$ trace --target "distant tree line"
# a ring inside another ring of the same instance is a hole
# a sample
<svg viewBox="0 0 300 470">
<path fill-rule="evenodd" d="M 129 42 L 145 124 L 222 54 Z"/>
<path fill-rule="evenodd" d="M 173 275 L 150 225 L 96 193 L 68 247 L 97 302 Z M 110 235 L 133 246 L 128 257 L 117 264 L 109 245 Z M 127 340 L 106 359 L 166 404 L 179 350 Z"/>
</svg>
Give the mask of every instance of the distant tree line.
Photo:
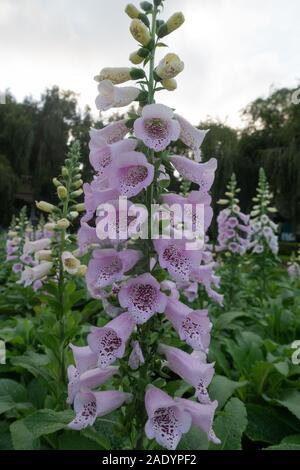
<svg viewBox="0 0 300 470">
<path fill-rule="evenodd" d="M 88 150 L 89 130 L 92 126 L 102 127 L 104 123 L 100 120 L 94 121 L 89 108 L 80 112 L 75 93 L 61 90 L 56 86 L 46 90 L 39 101 L 27 97 L 22 103 L 16 102 L 12 95 L 7 95 L 6 105 L 0 105 L 0 196 L 1 200 L 0 225 L 7 226 L 13 214 L 26 202 L 34 210 L 34 199 L 44 199 L 51 200 L 54 196 L 52 178 L 56 176 L 63 161 L 70 141 L 75 138 L 81 142 L 84 177 L 89 178 Z M 202 147 L 203 161 L 215 156 L 218 160 L 219 166 L 213 190 L 214 202 L 222 196 L 231 173 L 235 171 L 241 191 L 241 206 L 244 211 L 249 211 L 251 207 L 251 200 L 255 193 L 259 167 L 264 167 L 274 193 L 280 219 L 291 222 L 294 232 L 300 221 L 300 104 L 293 104 L 291 98 L 294 90 L 283 88 L 272 92 L 268 98 L 259 98 L 247 106 L 243 113 L 246 125 L 242 131 L 234 129 L 219 122 L 208 121 L 199 123 L 199 128 L 210 129 Z M 119 119 L 121 115 L 113 115 L 109 120 Z M 179 151 L 182 144 L 178 143 Z"/>
</svg>

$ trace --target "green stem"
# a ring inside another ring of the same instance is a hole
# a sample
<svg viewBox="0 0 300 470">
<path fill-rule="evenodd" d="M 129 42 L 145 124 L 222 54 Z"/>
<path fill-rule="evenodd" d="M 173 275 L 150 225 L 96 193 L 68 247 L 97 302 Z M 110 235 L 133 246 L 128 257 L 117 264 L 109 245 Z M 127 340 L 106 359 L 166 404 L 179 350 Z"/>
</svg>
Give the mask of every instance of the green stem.
<svg viewBox="0 0 300 470">
<path fill-rule="evenodd" d="M 144 353 L 145 361 L 144 365 L 140 367 L 137 382 L 141 385 L 140 390 L 134 390 L 138 395 L 136 405 L 136 416 L 137 436 L 136 449 L 143 449 L 144 427 L 146 419 L 146 413 L 144 403 L 145 385 L 149 379 L 150 373 L 149 362 L 152 362 L 153 356 L 153 345 L 150 347 L 147 341 L 152 330 L 154 320 L 150 319 L 146 324 L 139 327 L 137 337 Z M 156 36 L 156 21 L 158 9 L 156 5 L 154 5 L 152 14 L 151 31 L 151 38 L 154 44 L 151 54 L 149 64 L 148 91 L 148 104 L 152 104 L 154 101 L 155 88 L 156 84 L 154 78 L 155 56 L 156 44 L 155 40 Z M 146 201 L 148 212 L 149 239 L 146 241 L 147 245 L 146 249 L 147 255 L 147 263 L 150 272 L 150 263 L 152 252 L 150 244 L 151 236 L 151 205 L 153 201 L 154 193 L 154 182 L 147 188 Z M 153 150 L 148 150 L 148 162 L 153 164 L 155 155 Z"/>
<path fill-rule="evenodd" d="M 59 380 L 62 386 L 62 390 L 65 390 L 66 384 L 66 372 L 65 349 L 65 328 L 64 319 L 65 315 L 64 306 L 64 293 L 65 285 L 64 272 L 64 268 L 62 260 L 62 255 L 65 249 L 66 235 L 66 230 L 62 228 L 61 232 L 59 245 L 58 252 L 59 261 L 58 282 L 58 300 L 60 308 L 57 313 L 57 320 L 59 324 L 59 337 L 60 343 L 59 366 Z M 66 187 L 67 191 L 67 197 L 64 199 L 62 211 L 62 218 L 67 218 L 69 205 L 69 196 L 71 188 L 72 175 L 68 174 Z"/>
</svg>

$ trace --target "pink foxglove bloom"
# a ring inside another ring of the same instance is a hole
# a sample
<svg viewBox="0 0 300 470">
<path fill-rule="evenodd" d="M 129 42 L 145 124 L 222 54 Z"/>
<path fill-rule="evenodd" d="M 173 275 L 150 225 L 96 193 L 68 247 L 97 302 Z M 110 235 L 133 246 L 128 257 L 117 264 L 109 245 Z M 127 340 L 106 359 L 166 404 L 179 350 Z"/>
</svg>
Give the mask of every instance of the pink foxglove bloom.
<svg viewBox="0 0 300 470">
<path fill-rule="evenodd" d="M 146 146 L 158 152 L 164 150 L 169 145 L 171 141 L 175 141 L 179 138 L 180 130 L 180 126 L 178 122 L 174 120 L 174 115 L 172 109 L 162 104 L 151 104 L 144 106 L 142 113 L 142 117 L 135 120 L 134 127 L 134 135 L 143 141 Z"/>
<path fill-rule="evenodd" d="M 210 403 L 210 399 L 208 393 L 207 388 L 211 381 L 214 375 L 214 364 L 209 364 L 200 361 L 199 357 L 196 357 L 185 352 L 180 349 L 171 346 L 161 345 L 159 349 L 166 357 L 167 361 L 167 367 L 171 369 L 175 373 L 188 383 L 192 385 L 195 389 L 195 395 L 202 404 Z"/>
<path fill-rule="evenodd" d="M 118 372 L 118 367 L 110 366 L 105 369 L 97 368 L 88 370 L 80 375 L 78 371 L 73 365 L 70 365 L 67 370 L 69 383 L 68 386 L 68 396 L 67 403 L 72 404 L 76 395 L 76 394 L 87 389 L 92 389 L 97 388 L 111 378 L 115 374 Z"/>
<path fill-rule="evenodd" d="M 167 296 L 160 291 L 160 285 L 156 279 L 148 273 L 146 273 L 129 280 L 121 289 L 119 293 L 119 300 L 120 304 L 123 308 L 127 308 L 129 313 L 137 324 L 142 324 L 149 320 L 149 318 L 157 312 L 162 313 L 164 312 L 167 302 Z"/>
<path fill-rule="evenodd" d="M 218 225 L 218 246 L 216 246 L 216 251 L 229 251 L 234 254 L 244 255 L 249 247 L 249 237 L 251 233 L 251 229 L 248 223 L 249 222 L 249 218 L 239 210 L 237 205 L 234 212 L 228 209 L 225 209 L 220 212 L 217 219 Z"/>
<path fill-rule="evenodd" d="M 287 269 L 289 277 L 293 280 L 300 278 L 300 249 L 296 258 L 293 254 L 293 256 L 291 260 L 288 264 L 288 268 Z"/>
<path fill-rule="evenodd" d="M 132 103 L 137 98 L 140 93 L 140 89 L 136 87 L 130 86 L 119 87 L 114 85 L 110 80 L 104 80 L 99 83 L 98 88 L 99 94 L 96 99 L 96 107 L 101 111 L 105 111 L 114 108 L 123 107 L 128 105 Z"/>
<path fill-rule="evenodd" d="M 141 252 L 129 249 L 118 252 L 113 249 L 105 249 L 101 250 L 94 250 L 93 257 L 89 262 L 86 277 L 88 289 L 91 285 L 95 289 L 102 288 L 121 280 L 125 272 L 130 271 L 142 256 Z"/>
<path fill-rule="evenodd" d="M 41 280 L 37 280 L 33 282 L 32 287 L 33 291 L 36 292 L 43 286 L 43 282 Z"/>
<path fill-rule="evenodd" d="M 71 429 L 76 430 L 80 430 L 93 425 L 97 417 L 100 417 L 110 413 L 124 404 L 132 400 L 132 395 L 127 393 L 116 391 L 107 391 L 95 392 L 85 391 L 76 394 L 74 402 L 74 408 L 76 416 L 72 422 L 67 426 Z"/>
<path fill-rule="evenodd" d="M 97 366 L 98 358 L 97 354 L 96 354 L 91 350 L 89 346 L 84 346 L 82 347 L 71 344 L 69 345 L 72 350 L 73 355 L 75 363 L 76 369 L 80 375 L 87 371 L 88 370 L 95 368 Z"/>
<path fill-rule="evenodd" d="M 189 431 L 191 424 L 191 416 L 189 413 L 185 412 L 183 408 L 167 394 L 161 390 L 153 386 L 149 386 L 146 392 L 145 399 L 145 404 L 148 416 L 148 420 L 145 427 L 145 431 L 148 438 L 151 439 L 155 438 L 158 444 L 170 450 L 175 450 L 183 434 Z"/>
<path fill-rule="evenodd" d="M 46 262 L 41 262 L 41 263 L 34 267 L 26 267 L 22 273 L 21 276 L 21 280 L 20 282 L 26 287 L 32 285 L 35 281 L 40 280 L 41 280 L 47 276 L 51 270 L 53 265 L 53 263 L 45 261 Z"/>
<path fill-rule="evenodd" d="M 113 157 L 114 155 L 117 159 L 118 154 L 135 150 L 137 143 L 136 139 L 126 139 L 110 144 L 107 143 L 103 137 L 103 139 L 99 138 L 97 142 L 98 143 L 97 148 L 93 148 L 90 153 L 89 159 L 92 166 L 99 176 L 105 176 L 108 172 L 111 166 Z"/>
<path fill-rule="evenodd" d="M 152 183 L 154 175 L 154 166 L 148 163 L 147 159 L 143 153 L 133 151 L 129 152 L 121 153 L 113 159 L 113 164 L 111 170 L 108 175 L 108 180 L 111 188 L 118 189 L 120 195 L 130 197 L 132 197 L 138 194 Z"/>
<path fill-rule="evenodd" d="M 145 360 L 140 346 L 138 341 L 132 341 L 131 346 L 132 346 L 132 350 L 128 361 L 129 366 L 132 370 L 136 370 L 138 369 L 140 365 L 144 364 Z"/>
<path fill-rule="evenodd" d="M 25 255 L 29 255 L 37 252 L 41 250 L 44 250 L 50 247 L 51 243 L 51 239 L 49 238 L 43 238 L 45 239 L 41 239 L 34 241 L 30 241 L 26 239 L 23 250 L 23 254 Z"/>
<path fill-rule="evenodd" d="M 279 248 L 277 232 L 277 225 L 270 219 L 268 215 L 264 214 L 262 216 L 256 217 L 252 219 L 250 223 L 251 229 L 251 236 L 249 246 L 252 250 L 253 253 L 260 254 L 266 250 L 270 250 L 273 254 L 273 255 L 277 255 Z"/>
<path fill-rule="evenodd" d="M 22 263 L 15 263 L 12 267 L 12 271 L 15 273 L 20 273 L 22 271 L 23 267 Z"/>
<path fill-rule="evenodd" d="M 92 219 L 93 216 L 98 207 L 99 206 L 107 202 L 115 199 L 118 197 L 119 193 L 117 189 L 101 189 L 97 190 L 90 184 L 86 183 L 83 185 L 84 195 L 84 202 L 86 211 L 86 215 L 82 219 L 83 222 L 87 222 Z"/>
<path fill-rule="evenodd" d="M 217 168 L 217 160 L 214 158 L 212 158 L 208 161 L 204 163 L 198 163 L 187 158 L 182 156 L 171 156 L 170 160 L 178 172 L 186 179 L 199 185 L 199 192 L 203 195 L 210 190 L 214 180 L 215 176 L 215 172 Z"/>
<path fill-rule="evenodd" d="M 195 162 L 201 161 L 201 157 L 200 148 L 204 139 L 206 135 L 209 131 L 207 130 L 202 130 L 198 129 L 191 124 L 183 117 L 175 113 L 174 118 L 179 122 L 180 126 L 180 140 L 192 150 L 194 151 Z"/>
<path fill-rule="evenodd" d="M 209 404 L 202 404 L 189 400 L 181 398 L 176 398 L 175 401 L 182 406 L 183 409 L 191 415 L 192 421 L 192 425 L 201 429 L 207 434 L 208 440 L 216 444 L 220 444 L 222 442 L 218 439 L 213 430 L 212 427 L 215 411 L 218 405 L 217 401 L 210 402 Z"/>
<path fill-rule="evenodd" d="M 113 363 L 118 358 L 124 357 L 126 343 L 133 331 L 135 324 L 131 316 L 126 312 L 111 320 L 103 327 L 92 327 L 91 332 L 88 336 L 88 344 L 91 349 L 98 356 L 98 367 L 104 368 Z"/>
<path fill-rule="evenodd" d="M 77 234 L 77 241 L 79 249 L 79 253 L 81 254 L 85 254 L 88 250 L 91 245 L 99 243 L 99 240 L 96 233 L 96 227 L 92 227 L 86 222 L 81 221 L 81 225 L 79 230 Z"/>
<path fill-rule="evenodd" d="M 170 298 L 168 298 L 168 302 L 165 311 L 166 316 L 178 333 L 181 340 L 185 341 L 189 345 L 195 350 L 203 351 L 206 352 L 210 343 L 210 335 L 212 324 L 209 319 L 207 310 L 194 310 L 184 304 L 178 300 Z"/>
<path fill-rule="evenodd" d="M 213 215 L 213 211 L 211 207 L 211 197 L 207 194 L 202 194 L 198 191 L 191 191 L 187 197 L 175 194 L 170 193 L 162 195 L 162 201 L 167 204 L 171 207 L 175 204 L 178 204 L 182 209 L 183 218 L 185 222 L 190 222 L 194 232 L 197 228 L 198 233 L 203 227 L 199 226 L 199 221 L 201 224 L 201 220 L 197 221 L 197 207 L 203 207 L 204 215 L 204 232 L 206 232 L 210 225 L 212 220 Z"/>
<path fill-rule="evenodd" d="M 101 148 L 103 139 L 109 144 L 117 142 L 123 139 L 128 133 L 128 129 L 125 123 L 125 120 L 120 120 L 112 123 L 101 129 L 90 129 L 90 150 L 96 149 L 100 146 Z"/>
<path fill-rule="evenodd" d="M 169 296 L 173 299 L 178 300 L 180 296 L 180 295 L 179 291 L 175 282 L 169 280 L 165 280 L 161 282 L 161 289 L 166 292 L 168 296 Z"/>
<path fill-rule="evenodd" d="M 125 242 L 130 236 L 131 232 L 131 227 L 136 219 L 136 214 L 131 215 L 131 209 L 135 206 L 127 198 L 119 197 L 119 199 L 109 200 L 107 206 L 103 204 L 101 207 L 102 213 L 96 218 L 97 225 L 96 230 L 98 241 L 107 241 L 111 244 L 115 244 L 119 241 Z"/>
<path fill-rule="evenodd" d="M 182 289 L 182 293 L 188 301 L 189 302 L 194 302 L 198 297 L 198 287 L 199 287 L 197 282 L 180 282 L 182 283 L 177 283 L 178 287 L 178 288 Z"/>
<path fill-rule="evenodd" d="M 180 281 L 189 281 L 193 271 L 199 267 L 202 255 L 200 250 L 191 250 L 187 249 L 187 241 L 184 239 L 181 240 L 177 239 L 162 239 L 164 238 L 152 241 L 159 256 L 159 262 L 161 267 L 168 270 L 173 279 Z"/>
</svg>

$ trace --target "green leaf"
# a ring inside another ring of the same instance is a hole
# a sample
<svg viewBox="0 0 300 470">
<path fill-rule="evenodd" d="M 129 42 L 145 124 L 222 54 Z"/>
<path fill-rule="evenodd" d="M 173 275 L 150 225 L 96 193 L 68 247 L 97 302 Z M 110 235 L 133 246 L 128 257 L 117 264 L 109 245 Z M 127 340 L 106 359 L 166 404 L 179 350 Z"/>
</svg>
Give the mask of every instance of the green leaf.
<svg viewBox="0 0 300 470">
<path fill-rule="evenodd" d="M 218 400 L 218 409 L 222 409 L 225 404 L 230 397 L 234 394 L 235 390 L 244 386 L 249 382 L 245 381 L 241 382 L 236 382 L 231 380 L 224 376 L 219 375 L 215 375 L 210 385 L 209 389 L 209 393 L 212 400 Z"/>
<path fill-rule="evenodd" d="M 275 401 L 285 407 L 299 419 L 300 419 L 300 394 L 297 390 L 291 389 L 293 390 L 288 390 L 282 395 L 281 399 Z"/>
<path fill-rule="evenodd" d="M 77 432 L 68 432 L 59 437 L 59 450 L 104 450 L 101 446 L 81 434 Z"/>
<path fill-rule="evenodd" d="M 9 379 L 0 379 L 0 397 L 5 396 L 9 396 L 11 400 L 17 403 L 19 402 L 23 402 L 27 400 L 27 392 L 24 386 L 17 382 L 13 380 Z"/>
<path fill-rule="evenodd" d="M 44 435 L 51 434 L 65 428 L 68 423 L 73 419 L 74 413 L 70 410 L 56 412 L 50 409 L 45 409 L 43 410 L 39 410 L 29 415 L 24 418 L 13 423 L 10 427 L 13 444 L 16 450 L 28 450 L 37 449 L 40 447 L 39 438 Z"/>
<path fill-rule="evenodd" d="M 269 451 L 273 450 L 278 451 L 285 451 L 296 450 L 300 451 L 300 443 L 299 445 L 291 443 L 283 443 L 276 445 L 263 449 L 263 450 L 267 450 Z"/>
<path fill-rule="evenodd" d="M 207 450 L 208 448 L 208 440 L 206 435 L 202 430 L 198 428 L 192 427 L 190 431 L 188 433 L 184 434 L 177 448 L 177 450 Z"/>
<path fill-rule="evenodd" d="M 0 424 L 0 450 L 11 450 L 13 449 L 10 432 L 9 431 L 9 426 L 7 422 L 5 421 L 1 421 Z"/>
<path fill-rule="evenodd" d="M 33 434 L 34 438 L 38 438 L 44 435 L 50 434 L 65 428 L 68 423 L 74 418 L 74 412 L 71 410 L 56 412 L 50 409 L 42 409 L 44 410 L 39 410 L 29 415 L 22 420 L 25 425 Z"/>
<path fill-rule="evenodd" d="M 275 369 L 282 375 L 286 377 L 288 376 L 289 372 L 289 366 L 286 361 L 281 361 L 273 364 Z"/>
<path fill-rule="evenodd" d="M 26 389 L 19 383 L 13 380 L 9 379 L 0 379 L 0 414 L 8 411 L 14 408 L 19 404 L 23 404 L 28 400 Z"/>
<path fill-rule="evenodd" d="M 283 439 L 282 443 L 287 443 L 300 445 L 300 434 L 294 434 L 289 436 L 288 436 Z"/>
<path fill-rule="evenodd" d="M 237 398 L 231 398 L 225 407 L 223 412 L 216 418 L 214 425 L 214 430 L 218 438 L 222 441 L 220 445 L 218 445 L 211 443 L 208 449 L 215 450 L 241 450 L 241 438 L 247 426 L 247 414 L 245 405 Z"/>
<path fill-rule="evenodd" d="M 4 413 L 14 408 L 15 406 L 15 402 L 8 396 L 1 396 L 0 399 L 0 414 Z"/>
<path fill-rule="evenodd" d="M 33 434 L 29 431 L 22 419 L 11 424 L 10 429 L 13 446 L 15 450 L 37 450 L 40 448 L 40 444 L 39 440 L 34 438 Z"/>
<path fill-rule="evenodd" d="M 18 356 L 11 358 L 11 362 L 14 366 L 23 368 L 27 370 L 36 377 L 41 375 L 44 379 L 48 380 L 50 376 L 45 366 L 49 364 L 50 359 L 47 355 L 43 354 L 39 354 L 32 351 L 30 351 L 21 356 Z"/>
<path fill-rule="evenodd" d="M 226 329 L 226 327 L 231 326 L 231 325 L 237 318 L 244 317 L 250 317 L 250 315 L 245 312 L 239 311 L 231 311 L 222 314 L 219 316 L 214 324 L 214 328 L 217 329 Z"/>
<path fill-rule="evenodd" d="M 297 420 L 289 412 L 282 408 L 272 407 L 265 405 L 248 404 L 246 405 L 248 420 L 248 425 L 246 431 L 247 437 L 253 441 L 266 442 L 272 444 L 278 444 L 286 436 L 290 434 L 294 434 L 297 429 L 300 433 L 300 422 L 298 426 Z"/>
</svg>

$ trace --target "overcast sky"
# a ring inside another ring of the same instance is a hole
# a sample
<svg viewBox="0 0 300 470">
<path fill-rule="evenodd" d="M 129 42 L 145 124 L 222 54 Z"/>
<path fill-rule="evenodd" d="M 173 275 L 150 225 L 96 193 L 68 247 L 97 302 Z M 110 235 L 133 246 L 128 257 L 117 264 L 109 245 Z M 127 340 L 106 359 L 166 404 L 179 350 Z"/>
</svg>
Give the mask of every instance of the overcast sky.
<svg viewBox="0 0 300 470">
<path fill-rule="evenodd" d="M 162 92 L 158 100 L 173 107 L 195 124 L 207 117 L 218 118 L 234 126 L 241 125 L 240 110 L 252 100 L 260 96 L 267 96 L 271 86 L 296 86 L 300 80 L 300 0 L 166 0 L 164 14 L 166 18 L 175 11 L 183 10 L 187 21 L 180 29 L 165 38 L 171 52 L 176 52 L 185 63 L 185 70 L 178 78 L 178 89 L 174 92 Z M 20 100 L 26 95 L 32 95 L 37 99 L 45 88 L 56 84 L 65 89 L 71 89 L 77 93 L 81 108 L 87 103 L 95 114 L 96 83 L 92 79 L 104 66 L 128 66 L 128 54 L 137 47 L 128 30 L 130 19 L 124 14 L 125 0 L 0 0 L 0 91 L 8 88 Z"/>
</svg>

